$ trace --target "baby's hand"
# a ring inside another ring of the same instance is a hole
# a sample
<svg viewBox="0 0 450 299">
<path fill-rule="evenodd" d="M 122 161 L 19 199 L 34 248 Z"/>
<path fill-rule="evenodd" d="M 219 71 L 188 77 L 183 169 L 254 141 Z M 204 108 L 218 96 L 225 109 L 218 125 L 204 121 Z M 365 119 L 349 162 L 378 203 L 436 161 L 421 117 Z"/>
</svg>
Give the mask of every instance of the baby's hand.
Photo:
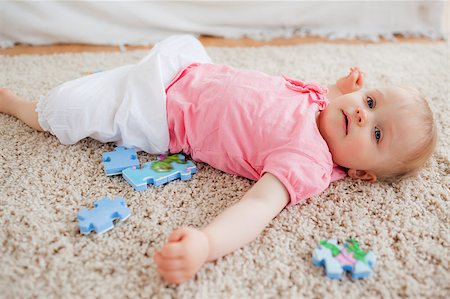
<svg viewBox="0 0 450 299">
<path fill-rule="evenodd" d="M 336 85 L 343 95 L 344 94 L 345 94 L 357 91 L 362 88 L 365 79 L 365 75 L 364 73 L 360 71 L 358 67 L 352 67 L 349 74 L 345 77 L 343 77 L 337 80 Z"/>
<path fill-rule="evenodd" d="M 197 272 L 206 261 L 209 253 L 209 242 L 207 237 L 202 231 L 188 227 L 183 227 L 172 232 L 169 236 L 167 242 L 160 251 L 156 251 L 154 255 L 154 260 L 157 265 L 158 271 L 165 280 L 171 283 L 181 283 L 194 277 Z"/>
</svg>

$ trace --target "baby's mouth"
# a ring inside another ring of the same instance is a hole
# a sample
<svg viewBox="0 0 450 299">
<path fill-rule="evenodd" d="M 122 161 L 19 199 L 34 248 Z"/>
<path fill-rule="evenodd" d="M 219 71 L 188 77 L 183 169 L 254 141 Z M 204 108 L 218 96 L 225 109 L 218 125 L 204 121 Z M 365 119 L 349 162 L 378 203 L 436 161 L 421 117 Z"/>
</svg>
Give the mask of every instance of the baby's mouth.
<svg viewBox="0 0 450 299">
<path fill-rule="evenodd" d="M 348 118 L 344 111 L 342 111 L 344 117 L 345 123 L 345 134 L 348 135 Z"/>
</svg>

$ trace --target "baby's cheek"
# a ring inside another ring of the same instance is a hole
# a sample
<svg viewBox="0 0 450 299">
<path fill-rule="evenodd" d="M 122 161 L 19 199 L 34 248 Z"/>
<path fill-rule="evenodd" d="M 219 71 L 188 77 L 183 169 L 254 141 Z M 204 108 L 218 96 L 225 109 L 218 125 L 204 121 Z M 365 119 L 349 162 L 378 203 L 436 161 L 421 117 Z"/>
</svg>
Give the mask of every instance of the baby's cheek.
<svg viewBox="0 0 450 299">
<path fill-rule="evenodd" d="M 347 140 L 346 148 L 348 155 L 349 153 L 354 160 L 358 160 L 362 158 L 365 158 L 367 153 L 368 148 L 367 144 L 360 139 L 354 139 L 350 140 Z"/>
<path fill-rule="evenodd" d="M 355 154 L 355 160 L 357 160 L 360 164 L 361 162 L 360 168 L 363 169 L 374 160 L 373 152 L 371 152 L 371 148 L 370 144 L 360 142 L 356 147 Z"/>
<path fill-rule="evenodd" d="M 342 166 L 349 168 L 364 169 L 370 161 L 371 157 L 370 149 L 370 145 L 361 135 L 355 136 L 347 136 L 349 137 L 342 140 L 337 140 L 333 147 L 332 152 L 334 162 Z"/>
<path fill-rule="evenodd" d="M 359 141 L 355 142 L 355 147 L 357 148 L 357 152 L 360 154 L 363 154 L 367 152 L 369 146 L 365 140 L 357 140 Z"/>
</svg>

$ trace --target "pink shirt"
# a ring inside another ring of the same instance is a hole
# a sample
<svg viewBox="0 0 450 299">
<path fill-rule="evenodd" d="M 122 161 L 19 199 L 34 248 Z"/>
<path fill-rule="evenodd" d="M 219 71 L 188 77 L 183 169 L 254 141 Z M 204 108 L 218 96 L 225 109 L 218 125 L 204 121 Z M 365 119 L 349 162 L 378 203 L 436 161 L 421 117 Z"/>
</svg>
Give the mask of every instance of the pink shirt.
<svg viewBox="0 0 450 299">
<path fill-rule="evenodd" d="M 330 182 L 344 177 L 346 173 L 335 166 L 325 141 L 320 135 L 316 122 L 316 113 L 327 106 L 328 102 L 325 96 L 327 90 L 315 83 L 305 83 L 285 77 L 271 76 L 260 72 L 235 69 L 229 66 L 216 64 L 194 64 L 179 72 L 167 89 L 167 114 L 170 138 L 169 151 L 175 153 L 181 151 L 192 156 L 194 160 L 204 162 L 225 172 L 242 176 L 256 181 L 266 172 L 276 176 L 284 185 L 290 194 L 291 205 L 320 193 L 329 186 Z"/>
</svg>

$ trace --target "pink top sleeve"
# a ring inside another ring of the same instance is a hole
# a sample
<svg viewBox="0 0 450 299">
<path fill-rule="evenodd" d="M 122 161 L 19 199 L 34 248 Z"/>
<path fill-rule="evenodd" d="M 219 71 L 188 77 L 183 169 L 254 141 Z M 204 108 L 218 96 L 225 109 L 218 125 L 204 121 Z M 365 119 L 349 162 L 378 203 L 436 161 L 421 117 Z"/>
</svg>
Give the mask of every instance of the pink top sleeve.
<svg viewBox="0 0 450 299">
<path fill-rule="evenodd" d="M 320 193 L 327 188 L 330 182 L 330 175 L 328 170 L 322 168 L 320 164 L 314 163 L 314 158 L 312 157 L 305 156 L 301 153 L 290 153 L 286 152 L 286 153 L 273 155 L 266 160 L 266 164 L 263 170 L 263 174 L 267 172 L 277 177 L 287 190 L 290 196 L 290 205 L 294 205 L 303 200 Z"/>
</svg>

